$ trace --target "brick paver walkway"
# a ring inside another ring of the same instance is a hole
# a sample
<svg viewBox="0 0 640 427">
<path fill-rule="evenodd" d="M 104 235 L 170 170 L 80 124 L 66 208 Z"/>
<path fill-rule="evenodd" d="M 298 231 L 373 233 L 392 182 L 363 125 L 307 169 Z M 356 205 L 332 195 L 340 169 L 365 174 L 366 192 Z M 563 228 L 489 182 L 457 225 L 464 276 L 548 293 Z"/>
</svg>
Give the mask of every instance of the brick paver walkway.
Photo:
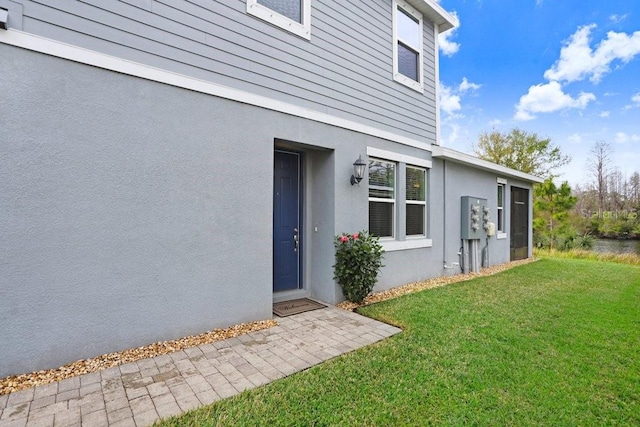
<svg viewBox="0 0 640 427">
<path fill-rule="evenodd" d="M 61 381 L 0 396 L 0 427 L 29 426 L 148 426 L 158 419 L 176 415 L 259 386 L 308 368 L 339 355 L 381 340 L 400 332 L 398 328 L 346 311 L 331 307 L 278 319 L 279 325 L 272 328 L 221 341 L 139 361 Z"/>
</svg>

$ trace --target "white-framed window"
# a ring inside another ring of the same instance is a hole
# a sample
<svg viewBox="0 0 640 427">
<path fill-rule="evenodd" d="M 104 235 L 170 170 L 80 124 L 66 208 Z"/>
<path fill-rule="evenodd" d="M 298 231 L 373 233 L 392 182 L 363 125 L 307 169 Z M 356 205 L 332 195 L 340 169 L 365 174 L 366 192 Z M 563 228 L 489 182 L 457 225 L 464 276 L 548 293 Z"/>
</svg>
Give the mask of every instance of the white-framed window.
<svg viewBox="0 0 640 427">
<path fill-rule="evenodd" d="M 427 187 L 426 186 L 426 170 L 422 168 L 406 165 L 406 217 L 405 224 L 407 237 L 426 237 L 427 233 L 426 226 L 427 211 L 426 200 Z"/>
<path fill-rule="evenodd" d="M 433 166 L 430 160 L 372 147 L 367 147 L 367 156 L 369 156 L 369 231 L 380 238 L 385 251 L 394 251 L 432 247 L 433 241 L 429 238 L 428 219 L 428 176 L 427 171 Z"/>
<path fill-rule="evenodd" d="M 497 238 L 506 238 L 505 223 L 505 208 L 504 210 L 505 202 L 506 187 L 507 181 L 504 179 L 498 177 L 497 184 L 497 198 L 496 219 L 497 223 L 496 226 Z"/>
<path fill-rule="evenodd" d="M 247 0 L 247 13 L 251 14 L 272 24 L 292 33 L 309 40 L 311 28 L 310 24 L 311 10 L 310 4 L 311 0 Z"/>
<path fill-rule="evenodd" d="M 393 0 L 393 75 L 395 80 L 420 92 L 423 91 L 423 15 L 403 0 Z"/>
<path fill-rule="evenodd" d="M 369 161 L 368 177 L 369 187 L 369 232 L 372 234 L 381 238 L 393 238 L 395 235 L 396 223 L 395 219 L 396 201 L 396 164 L 388 161 L 371 158 Z"/>
</svg>

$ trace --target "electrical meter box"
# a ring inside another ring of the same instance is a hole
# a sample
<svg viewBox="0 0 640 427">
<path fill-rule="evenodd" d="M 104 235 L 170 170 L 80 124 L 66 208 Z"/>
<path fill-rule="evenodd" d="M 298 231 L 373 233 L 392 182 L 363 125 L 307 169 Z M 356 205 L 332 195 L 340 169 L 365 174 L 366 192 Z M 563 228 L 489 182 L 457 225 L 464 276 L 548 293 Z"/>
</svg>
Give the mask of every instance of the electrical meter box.
<svg viewBox="0 0 640 427">
<path fill-rule="evenodd" d="M 480 239 L 486 236 L 489 229 L 489 211 L 486 199 L 469 196 L 463 196 L 461 199 L 461 239 L 468 240 Z"/>
</svg>

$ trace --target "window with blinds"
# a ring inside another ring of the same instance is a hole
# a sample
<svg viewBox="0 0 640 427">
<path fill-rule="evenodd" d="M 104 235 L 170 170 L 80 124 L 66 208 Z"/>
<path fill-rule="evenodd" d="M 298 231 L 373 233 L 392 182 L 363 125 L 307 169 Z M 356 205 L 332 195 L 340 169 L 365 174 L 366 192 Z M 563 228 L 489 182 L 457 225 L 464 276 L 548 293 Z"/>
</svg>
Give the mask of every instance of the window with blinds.
<svg viewBox="0 0 640 427">
<path fill-rule="evenodd" d="M 396 175 L 396 164 L 391 162 L 375 159 L 370 159 L 368 172 L 369 178 L 369 232 L 374 235 L 382 238 L 387 237 L 394 237 L 395 225 L 395 214 L 396 191 L 395 187 Z"/>
<path fill-rule="evenodd" d="M 403 0 L 393 0 L 393 25 L 394 49 L 393 53 L 394 79 L 399 82 L 421 92 L 423 88 L 422 54 L 423 50 L 423 19 L 422 14 Z"/>
<path fill-rule="evenodd" d="M 406 168 L 406 236 L 426 236 L 426 169 L 408 166 Z"/>
<path fill-rule="evenodd" d="M 502 183 L 498 183 L 497 190 L 497 232 L 501 233 L 505 233 L 504 220 L 504 205 L 505 185 Z"/>
</svg>

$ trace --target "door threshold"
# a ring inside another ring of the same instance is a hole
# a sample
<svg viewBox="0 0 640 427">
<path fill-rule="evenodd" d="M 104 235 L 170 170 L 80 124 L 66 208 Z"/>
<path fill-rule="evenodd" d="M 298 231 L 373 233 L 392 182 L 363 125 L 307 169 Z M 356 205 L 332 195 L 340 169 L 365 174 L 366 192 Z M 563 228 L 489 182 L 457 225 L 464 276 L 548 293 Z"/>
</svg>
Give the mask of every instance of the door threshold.
<svg viewBox="0 0 640 427">
<path fill-rule="evenodd" d="M 299 290 L 279 291 L 273 293 L 272 301 L 275 303 L 282 302 L 295 299 L 306 298 L 310 297 L 310 292 L 304 288 Z"/>
</svg>

